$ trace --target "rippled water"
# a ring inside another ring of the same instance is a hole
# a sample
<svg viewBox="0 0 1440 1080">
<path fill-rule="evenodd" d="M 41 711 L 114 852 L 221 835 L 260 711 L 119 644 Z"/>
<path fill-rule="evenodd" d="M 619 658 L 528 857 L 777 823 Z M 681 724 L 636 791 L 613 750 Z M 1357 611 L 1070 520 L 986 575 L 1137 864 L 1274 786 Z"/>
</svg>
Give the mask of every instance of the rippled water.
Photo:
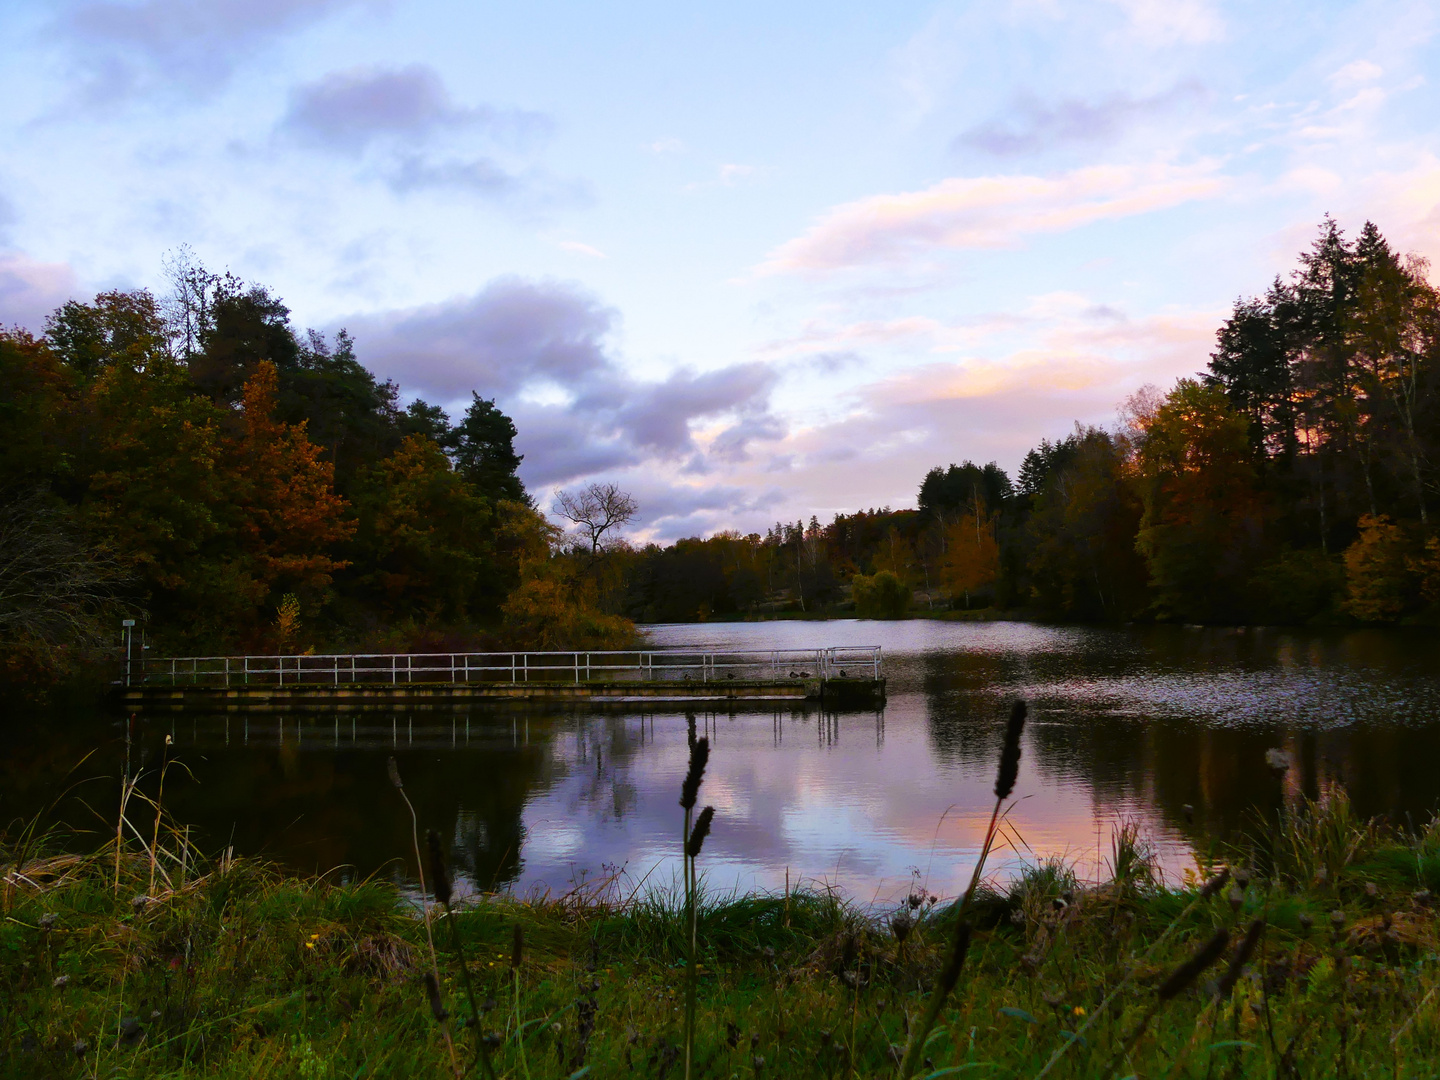
<svg viewBox="0 0 1440 1080">
<path fill-rule="evenodd" d="M 576 710 L 475 708 L 469 712 L 135 720 L 127 749 L 124 722 L 94 713 L 21 717 L 5 727 L 2 805 L 7 817 L 33 815 L 75 783 L 46 820 L 92 829 L 113 821 L 118 777 L 126 764 L 153 769 L 166 734 L 176 742 L 165 802 L 211 848 L 269 855 L 304 871 L 344 866 L 404 876 L 410 821 L 385 777 L 385 759 L 394 752 L 423 822 L 451 837 L 471 887 L 560 892 L 623 867 L 627 885 L 671 883 L 679 841 L 678 787 L 686 765 L 690 727 L 711 737 L 714 748 L 702 798 L 718 811 L 704 861 L 712 889 L 782 888 L 786 882 L 827 882 L 868 903 L 901 895 L 916 878 L 938 893 L 954 893 L 967 877 L 988 815 L 1001 724 L 1009 699 L 1023 695 L 1033 707 L 1000 869 L 1059 854 L 1096 873 L 1118 820 L 1136 821 L 1170 873 L 1179 873 L 1208 838 L 1258 828 L 1286 802 L 1343 786 L 1362 813 L 1425 819 L 1440 803 L 1440 637 L 1424 632 L 1297 633 L 1292 631 L 1050 627 L 1021 623 L 946 623 L 915 620 L 684 625 L 650 628 L 655 646 L 781 648 L 881 644 L 891 694 L 883 711 L 831 713 L 814 708 L 755 707 L 728 712 L 626 706 Z M 1287 749 L 1297 765 L 1285 775 L 1266 767 L 1265 751 Z M 67 782 L 65 775 L 89 750 L 97 750 Z"/>
</svg>

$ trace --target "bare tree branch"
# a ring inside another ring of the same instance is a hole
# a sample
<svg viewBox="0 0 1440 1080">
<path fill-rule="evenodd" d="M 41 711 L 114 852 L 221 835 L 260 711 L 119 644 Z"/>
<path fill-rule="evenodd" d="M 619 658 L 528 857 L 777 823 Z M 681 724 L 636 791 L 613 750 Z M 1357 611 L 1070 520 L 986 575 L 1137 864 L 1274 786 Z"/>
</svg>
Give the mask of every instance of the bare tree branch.
<svg viewBox="0 0 1440 1080">
<path fill-rule="evenodd" d="M 621 528 L 632 520 L 638 510 L 638 505 L 632 497 L 612 483 L 593 483 L 577 492 L 556 491 L 553 512 L 575 524 L 582 537 L 589 542 L 592 558 L 599 555 L 604 535 L 609 530 Z"/>
<path fill-rule="evenodd" d="M 89 650 L 114 642 L 115 618 L 121 613 L 121 594 L 130 576 L 115 558 L 90 548 L 71 526 L 63 510 L 42 491 L 0 493 L 0 641 L 9 649 L 30 653 L 49 662 L 66 649 Z"/>
</svg>

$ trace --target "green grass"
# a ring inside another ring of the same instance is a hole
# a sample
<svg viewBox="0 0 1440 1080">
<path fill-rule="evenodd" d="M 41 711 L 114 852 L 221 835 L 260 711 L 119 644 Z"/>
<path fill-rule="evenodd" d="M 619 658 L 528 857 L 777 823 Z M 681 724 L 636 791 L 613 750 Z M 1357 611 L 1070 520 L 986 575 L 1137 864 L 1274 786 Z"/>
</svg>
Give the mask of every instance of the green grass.
<svg viewBox="0 0 1440 1080">
<path fill-rule="evenodd" d="M 1035 866 L 1007 888 L 981 890 L 968 912 L 976 932 L 961 980 L 926 1047 L 920 1077 L 1034 1077 L 1061 1046 L 1069 1047 L 1048 1075 L 1065 1077 L 1440 1076 L 1440 940 L 1433 898 L 1440 833 L 1406 837 L 1318 805 L 1259 843 L 1228 855 L 1243 871 L 1211 898 L 1156 882 L 1134 837 L 1116 839 L 1114 881 L 1086 887 L 1060 862 Z M 171 852 L 163 863 L 172 887 L 137 905 L 150 880 L 148 853 L 125 852 L 116 884 L 114 847 L 89 856 L 47 854 L 0 848 L 5 877 L 0 902 L 0 1075 L 11 1077 L 420 1077 L 453 1075 L 442 1026 L 432 1014 L 421 978 L 429 963 L 423 924 L 389 884 L 295 879 L 255 861 L 200 865 L 187 853 L 184 879 Z M 832 894 L 709 897 L 701 904 L 696 1076 L 892 1077 L 911 1022 L 921 1011 L 950 935 L 948 905 L 919 903 L 902 944 L 889 912 L 863 913 Z M 435 933 L 448 1026 L 462 1066 L 474 1062 L 476 1035 L 488 1038 L 501 1077 L 679 1077 L 685 965 L 683 903 L 654 893 L 618 907 L 576 899 L 533 905 L 492 897 L 455 915 L 482 1009 L 480 1032 L 470 1031 L 449 932 Z M 1235 942 L 1257 916 L 1269 927 L 1229 1001 L 1215 1002 L 1211 989 L 1231 954 L 1161 1009 L 1155 991 L 1172 970 L 1223 925 Z M 510 950 L 518 923 L 525 941 L 517 1008 Z"/>
</svg>

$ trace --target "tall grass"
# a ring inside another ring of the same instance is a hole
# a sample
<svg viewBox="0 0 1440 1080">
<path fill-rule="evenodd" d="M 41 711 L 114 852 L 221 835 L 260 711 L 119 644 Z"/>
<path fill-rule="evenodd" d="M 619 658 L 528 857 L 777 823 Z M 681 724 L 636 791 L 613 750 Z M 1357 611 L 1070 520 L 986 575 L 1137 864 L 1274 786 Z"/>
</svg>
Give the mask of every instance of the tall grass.
<svg viewBox="0 0 1440 1080">
<path fill-rule="evenodd" d="M 996 836 L 1003 804 L 1012 793 L 1016 784 L 1021 753 L 1021 738 L 1027 714 L 1025 701 L 1016 701 L 1012 708 L 1002 747 L 994 791 L 996 800 L 971 880 L 955 909 L 957 917 L 950 950 L 922 1019 L 912 1034 L 899 1068 L 899 1080 L 908 1080 L 918 1066 L 922 1052 L 949 995 L 954 989 L 964 965 L 970 944 L 971 928 L 966 918 L 968 906 L 982 878 L 984 868 Z"/>
<path fill-rule="evenodd" d="M 915 1076 L 1164 1076 L 1177 1077 L 1423 1075 L 1440 1056 L 1440 928 L 1426 873 L 1440 847 L 1437 827 L 1404 832 L 1335 815 L 1323 826 L 1296 813 L 1266 834 L 1224 850 L 1225 863 L 1209 880 L 1170 887 L 1147 872 L 1143 836 L 1122 824 L 1113 836 L 1108 880 L 1089 883 L 1058 859 L 1029 866 L 1004 892 L 987 889 L 978 873 L 956 905 L 905 902 L 903 915 L 858 907 L 832 891 L 797 888 L 782 895 L 712 895 L 692 864 L 676 890 L 589 890 L 530 904 L 502 896 L 456 902 L 439 838 L 427 838 L 426 880 L 449 929 L 446 964 L 432 960 L 428 927 L 390 882 L 293 878 L 255 860 L 204 857 L 165 812 L 157 838 L 150 819 L 86 856 L 48 847 L 39 828 L 0 841 L 7 918 L 0 922 L 0 1076 L 407 1078 L 455 1071 L 440 1014 L 446 998 L 465 1001 L 477 1052 L 460 1069 L 504 1078 L 594 1076 L 707 1077 L 894 1075 L 911 1057 Z M 1336 847 L 1293 870 L 1274 855 L 1326 835 Z M 697 812 L 684 839 L 687 861 L 700 856 Z M 1320 884 L 1310 867 L 1337 866 Z"/>
</svg>

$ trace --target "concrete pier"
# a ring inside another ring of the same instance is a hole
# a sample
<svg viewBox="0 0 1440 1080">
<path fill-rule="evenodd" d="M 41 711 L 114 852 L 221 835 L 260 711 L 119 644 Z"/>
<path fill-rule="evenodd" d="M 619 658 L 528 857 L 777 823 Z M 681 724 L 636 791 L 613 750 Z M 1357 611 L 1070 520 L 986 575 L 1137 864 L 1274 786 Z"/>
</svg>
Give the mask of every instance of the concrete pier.
<svg viewBox="0 0 1440 1080">
<path fill-rule="evenodd" d="M 726 679 L 711 681 L 611 681 L 500 683 L 447 683 L 437 682 L 215 686 L 147 684 L 122 688 L 120 697 L 125 709 L 137 712 L 275 712 L 279 711 L 344 712 L 403 708 L 440 710 L 487 703 L 542 703 L 599 705 L 812 702 L 834 708 L 879 706 L 885 701 L 885 680 L 853 678 L 820 679 L 813 678 L 782 681 Z"/>
<path fill-rule="evenodd" d="M 885 701 L 879 646 L 841 646 L 806 650 L 725 650 L 644 649 L 623 651 L 167 657 L 130 660 L 117 694 L 126 709 L 137 711 L 358 711 L 400 707 L 434 709 L 457 708 L 480 703 L 581 703 L 585 704 L 791 702 L 813 701 L 829 708 L 874 707 Z"/>
</svg>

